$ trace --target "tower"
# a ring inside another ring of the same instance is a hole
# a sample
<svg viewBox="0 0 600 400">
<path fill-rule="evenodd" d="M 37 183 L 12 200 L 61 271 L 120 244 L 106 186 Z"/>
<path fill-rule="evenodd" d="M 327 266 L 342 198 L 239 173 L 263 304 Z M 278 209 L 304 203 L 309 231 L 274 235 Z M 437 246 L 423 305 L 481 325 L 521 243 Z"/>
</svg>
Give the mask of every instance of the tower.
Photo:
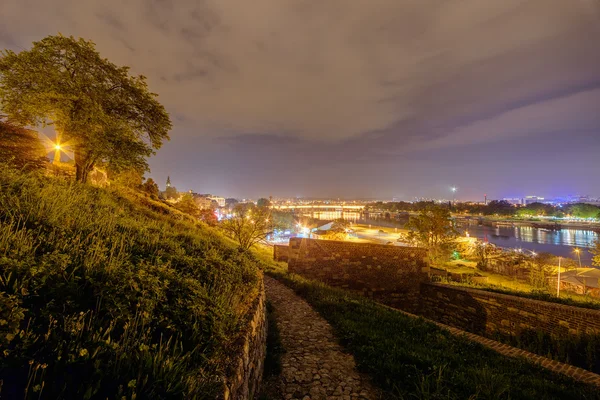
<svg viewBox="0 0 600 400">
<path fill-rule="evenodd" d="M 170 175 L 169 177 L 168 175 L 166 183 L 166 188 L 172 187 L 171 186 Z"/>
</svg>

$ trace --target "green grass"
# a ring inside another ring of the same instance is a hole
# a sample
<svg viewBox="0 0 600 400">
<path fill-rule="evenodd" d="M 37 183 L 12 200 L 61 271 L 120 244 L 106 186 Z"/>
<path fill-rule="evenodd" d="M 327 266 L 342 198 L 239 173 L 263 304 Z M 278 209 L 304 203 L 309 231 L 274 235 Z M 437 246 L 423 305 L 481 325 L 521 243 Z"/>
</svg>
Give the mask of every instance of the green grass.
<svg viewBox="0 0 600 400">
<path fill-rule="evenodd" d="M 566 297 L 557 297 L 553 294 L 543 291 L 530 289 L 530 291 L 512 290 L 504 286 L 490 284 L 484 285 L 473 284 L 465 282 L 456 282 L 445 280 L 442 283 L 454 286 L 470 288 L 490 292 L 510 295 L 520 297 L 543 301 L 565 305 L 578 307 L 597 310 L 600 310 L 600 303 L 597 299 L 587 298 L 580 296 L 576 298 L 568 297 L 568 294 L 561 293 L 561 295 Z"/>
<path fill-rule="evenodd" d="M 295 275 L 281 272 L 269 272 L 275 277 L 292 288 L 303 297 L 330 323 L 344 346 L 354 355 L 359 369 L 371 375 L 373 381 L 387 393 L 390 398 L 407 399 L 600 399 L 600 391 L 562 376 L 555 374 L 522 360 L 508 358 L 478 344 L 456 336 L 422 319 L 413 318 L 377 304 L 366 299 Z"/>
<path fill-rule="evenodd" d="M 0 166 L 0 352 L 1 398 L 76 398 L 81 399 L 132 398 L 214 398 L 222 375 L 228 372 L 230 359 L 247 311 L 259 288 L 259 262 L 251 254 L 239 252 L 233 243 L 213 229 L 195 222 L 155 199 L 117 189 L 99 189 L 59 179 L 18 172 Z"/>
</svg>

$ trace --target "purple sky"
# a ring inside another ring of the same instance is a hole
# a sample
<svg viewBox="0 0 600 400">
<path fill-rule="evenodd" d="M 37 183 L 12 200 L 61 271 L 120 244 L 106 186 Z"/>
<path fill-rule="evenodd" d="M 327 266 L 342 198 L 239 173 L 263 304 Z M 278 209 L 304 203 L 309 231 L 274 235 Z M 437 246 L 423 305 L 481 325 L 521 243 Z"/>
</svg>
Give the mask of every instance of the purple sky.
<svg viewBox="0 0 600 400">
<path fill-rule="evenodd" d="M 460 199 L 492 198 L 530 195 L 599 194 L 598 169 L 600 146 L 600 2 L 596 0 L 88 0 L 0 0 L 0 47 L 18 50 L 47 35 L 60 33 L 93 39 L 102 55 L 148 77 L 150 86 L 171 114 L 174 124 L 171 139 L 150 162 L 153 176 L 163 187 L 168 174 L 177 189 L 232 196 L 397 197 L 450 197 L 449 188 L 455 184 Z"/>
</svg>

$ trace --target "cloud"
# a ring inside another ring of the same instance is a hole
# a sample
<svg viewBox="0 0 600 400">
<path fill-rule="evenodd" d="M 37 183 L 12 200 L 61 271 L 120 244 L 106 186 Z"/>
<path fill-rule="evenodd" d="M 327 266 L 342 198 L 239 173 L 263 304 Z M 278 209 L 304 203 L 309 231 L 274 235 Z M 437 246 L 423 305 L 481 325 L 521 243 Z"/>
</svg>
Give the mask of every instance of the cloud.
<svg viewBox="0 0 600 400">
<path fill-rule="evenodd" d="M 103 56 L 148 77 L 150 86 L 171 113 L 175 125 L 171 140 L 152 161 L 153 171 L 163 178 L 176 167 L 189 188 L 199 179 L 196 168 L 212 174 L 201 179 L 225 190 L 251 190 L 289 179 L 294 189 L 305 194 L 322 186 L 335 187 L 348 180 L 359 193 L 361 187 L 379 188 L 377 178 L 385 164 L 387 173 L 419 159 L 433 170 L 420 172 L 422 180 L 433 179 L 443 162 L 434 155 L 446 149 L 490 145 L 506 148 L 508 142 L 585 132 L 590 135 L 599 135 L 600 48 L 594 39 L 600 36 L 600 3 L 592 0 L 252 0 L 0 0 L 0 46 L 18 50 L 29 47 L 32 41 L 60 32 L 93 40 Z M 269 182 L 261 183 L 257 176 L 268 177 Z M 558 150 L 548 147 L 546 153 Z"/>
<path fill-rule="evenodd" d="M 590 38 L 599 33 L 591 2 L 552 0 L 459 1 L 333 0 L 317 2 L 306 0 L 178 0 L 106 0 L 98 1 L 62 0 L 3 0 L 1 19 L 3 33 L 0 45 L 27 47 L 31 41 L 58 32 L 94 39 L 103 55 L 118 63 L 132 65 L 133 71 L 147 75 L 153 88 L 169 109 L 196 123 L 201 135 L 257 132 L 324 141 L 345 141 L 371 132 L 386 131 L 406 121 L 421 120 L 422 135 L 429 135 L 430 120 L 479 118 L 479 114 L 549 89 L 599 77 L 600 51 Z"/>
</svg>

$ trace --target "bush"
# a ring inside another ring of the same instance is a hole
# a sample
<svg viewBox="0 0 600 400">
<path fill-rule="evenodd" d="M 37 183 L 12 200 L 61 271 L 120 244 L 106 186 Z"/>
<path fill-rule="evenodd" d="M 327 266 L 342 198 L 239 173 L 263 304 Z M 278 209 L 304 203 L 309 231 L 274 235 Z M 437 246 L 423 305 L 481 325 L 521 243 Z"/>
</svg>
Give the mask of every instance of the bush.
<svg viewBox="0 0 600 400">
<path fill-rule="evenodd" d="M 220 385 L 221 376 L 228 370 L 229 353 L 245 320 L 243 316 L 258 291 L 258 265 L 252 256 L 238 251 L 233 243 L 205 225 L 196 223 L 168 206 L 132 192 L 100 189 L 32 174 L 23 174 L 0 166 L 0 348 L 3 352 L 0 363 L 1 394 L 7 398 L 49 398 L 213 398 Z"/>
</svg>

